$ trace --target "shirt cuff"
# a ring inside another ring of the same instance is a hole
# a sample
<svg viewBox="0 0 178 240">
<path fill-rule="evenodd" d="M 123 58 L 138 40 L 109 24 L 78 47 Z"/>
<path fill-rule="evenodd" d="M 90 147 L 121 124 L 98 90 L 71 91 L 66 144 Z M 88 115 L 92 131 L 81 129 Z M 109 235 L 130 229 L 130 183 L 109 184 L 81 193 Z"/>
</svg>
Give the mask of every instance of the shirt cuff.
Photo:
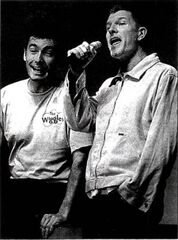
<svg viewBox="0 0 178 240">
<path fill-rule="evenodd" d="M 130 189 L 124 184 L 123 184 L 121 185 L 120 185 L 119 189 L 119 193 L 124 200 L 126 201 L 131 205 L 135 206 L 136 207 L 140 210 L 144 212 L 147 212 L 149 209 L 151 205 L 151 203 L 147 198 L 146 200 L 143 196 L 139 196 L 141 195 L 135 193 L 135 191 L 133 191 Z"/>
<path fill-rule="evenodd" d="M 75 100 L 75 98 L 82 89 L 86 87 L 86 74 L 84 70 L 78 78 L 75 85 L 76 87 L 76 94 L 74 98 Z M 66 87 L 69 93 L 69 86 L 70 82 L 69 77 L 69 71 L 71 70 L 68 70 L 68 71 L 65 78 L 65 89 Z"/>
<path fill-rule="evenodd" d="M 70 145 L 71 151 L 72 153 L 77 150 L 84 147 L 88 147 L 92 145 L 93 139 L 94 134 L 90 132 L 90 133 L 76 131 L 70 130 Z"/>
</svg>

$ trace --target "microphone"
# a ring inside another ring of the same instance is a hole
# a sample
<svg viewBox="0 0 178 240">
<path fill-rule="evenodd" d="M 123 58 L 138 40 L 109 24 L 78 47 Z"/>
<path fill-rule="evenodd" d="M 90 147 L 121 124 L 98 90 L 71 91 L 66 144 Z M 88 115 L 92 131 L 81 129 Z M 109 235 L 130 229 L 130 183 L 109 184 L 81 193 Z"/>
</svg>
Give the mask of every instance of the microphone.
<svg viewBox="0 0 178 240">
<path fill-rule="evenodd" d="M 95 41 L 91 43 L 90 46 L 94 48 L 96 50 L 102 46 L 102 43 L 99 41 Z"/>
<path fill-rule="evenodd" d="M 90 47 L 93 47 L 95 51 L 96 50 L 99 49 L 102 45 L 103 44 L 99 41 L 95 41 L 91 43 L 90 42 Z M 69 64 L 77 60 L 77 58 L 74 53 L 69 53 L 67 57 L 68 62 Z"/>
</svg>

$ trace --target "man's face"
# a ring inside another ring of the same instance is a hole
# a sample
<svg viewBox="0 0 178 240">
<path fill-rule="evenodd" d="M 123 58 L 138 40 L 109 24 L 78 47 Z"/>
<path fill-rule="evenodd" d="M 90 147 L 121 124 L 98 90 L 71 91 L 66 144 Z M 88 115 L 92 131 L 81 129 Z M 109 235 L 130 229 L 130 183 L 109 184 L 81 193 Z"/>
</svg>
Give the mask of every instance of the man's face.
<svg viewBox="0 0 178 240">
<path fill-rule="evenodd" d="M 136 23 L 133 18 L 131 12 L 124 10 L 120 10 L 110 15 L 107 21 L 106 26 L 106 38 L 109 50 L 112 57 L 120 60 L 124 60 L 127 59 L 133 55 L 133 54 L 137 49 L 138 44 L 137 40 L 138 36 L 138 29 Z"/>
<path fill-rule="evenodd" d="M 27 48 L 24 52 L 24 61 L 26 62 L 26 66 L 29 77 L 34 81 L 43 80 L 50 77 L 50 75 L 54 68 L 55 64 L 56 57 L 55 56 L 55 46 L 56 46 L 54 41 L 55 40 L 43 38 L 45 39 L 38 38 L 31 36 L 28 43 Z"/>
</svg>

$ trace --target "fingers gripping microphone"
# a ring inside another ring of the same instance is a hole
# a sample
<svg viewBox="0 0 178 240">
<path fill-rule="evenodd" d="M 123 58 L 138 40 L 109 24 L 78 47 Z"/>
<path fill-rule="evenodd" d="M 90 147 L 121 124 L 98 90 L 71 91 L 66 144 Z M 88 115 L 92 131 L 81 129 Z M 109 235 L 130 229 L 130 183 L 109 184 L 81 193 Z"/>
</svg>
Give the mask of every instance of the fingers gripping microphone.
<svg viewBox="0 0 178 240">
<path fill-rule="evenodd" d="M 99 41 L 96 41 L 92 42 L 89 46 L 95 50 L 99 49 L 102 45 L 103 44 Z M 77 60 L 77 58 L 75 54 L 73 53 L 68 53 L 67 59 L 69 64 Z"/>
</svg>

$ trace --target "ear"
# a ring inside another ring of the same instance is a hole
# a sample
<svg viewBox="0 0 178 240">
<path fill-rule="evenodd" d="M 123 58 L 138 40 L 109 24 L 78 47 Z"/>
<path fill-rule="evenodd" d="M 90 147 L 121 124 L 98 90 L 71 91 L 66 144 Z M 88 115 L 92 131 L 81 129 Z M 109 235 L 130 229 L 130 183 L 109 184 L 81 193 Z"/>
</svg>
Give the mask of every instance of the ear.
<svg viewBox="0 0 178 240">
<path fill-rule="evenodd" d="M 24 61 L 26 61 L 26 49 L 24 49 L 23 58 Z"/>
<path fill-rule="evenodd" d="M 137 37 L 138 41 L 139 41 L 145 38 L 145 37 L 147 33 L 147 28 L 143 27 L 139 27 L 138 32 L 138 39 Z"/>
</svg>

